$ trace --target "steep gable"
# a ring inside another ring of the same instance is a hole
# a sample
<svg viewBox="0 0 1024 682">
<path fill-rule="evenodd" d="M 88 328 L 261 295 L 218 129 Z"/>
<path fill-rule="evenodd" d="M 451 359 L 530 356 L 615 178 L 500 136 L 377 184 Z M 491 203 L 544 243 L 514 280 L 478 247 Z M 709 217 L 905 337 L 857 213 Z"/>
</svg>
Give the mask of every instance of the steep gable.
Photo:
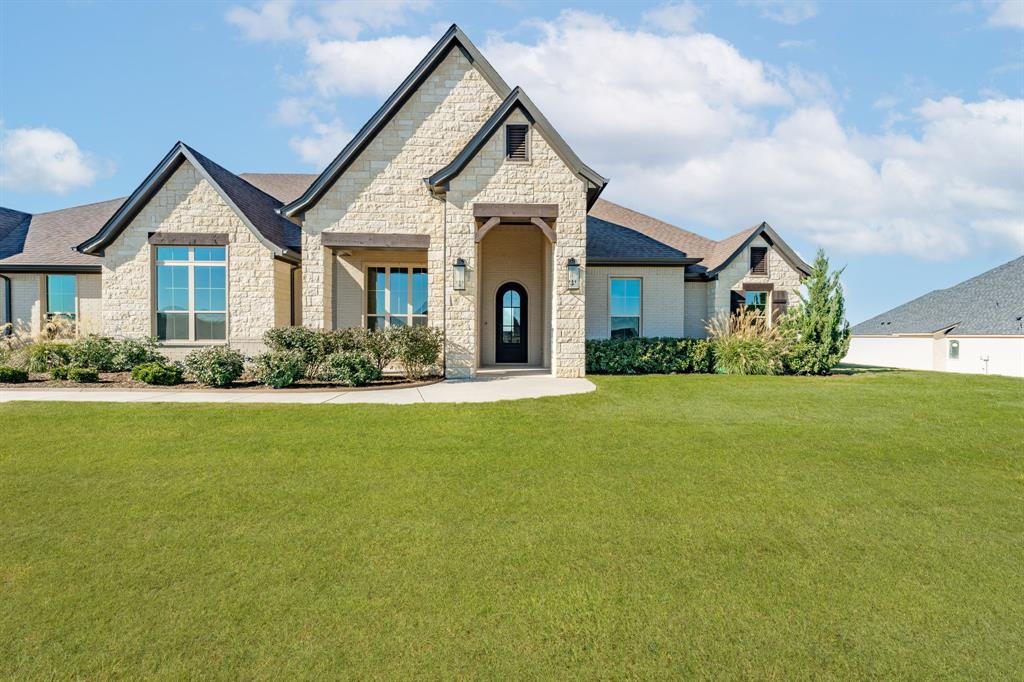
<svg viewBox="0 0 1024 682">
<path fill-rule="evenodd" d="M 217 192 L 259 241 L 278 257 L 298 261 L 300 240 L 298 226 L 284 218 L 278 212 L 281 202 L 245 181 L 185 144 L 179 141 L 94 236 L 80 243 L 77 248 L 82 254 L 103 255 L 103 250 L 114 241 L 156 194 L 183 163 L 190 163 Z"/>
<path fill-rule="evenodd" d="M 290 217 L 299 216 L 313 207 L 338 179 L 371 144 L 388 123 L 392 121 L 413 95 L 455 48 L 474 66 L 500 99 L 509 95 L 510 88 L 458 26 L 453 24 L 417 66 L 301 196 L 281 209 L 282 213 Z"/>
</svg>

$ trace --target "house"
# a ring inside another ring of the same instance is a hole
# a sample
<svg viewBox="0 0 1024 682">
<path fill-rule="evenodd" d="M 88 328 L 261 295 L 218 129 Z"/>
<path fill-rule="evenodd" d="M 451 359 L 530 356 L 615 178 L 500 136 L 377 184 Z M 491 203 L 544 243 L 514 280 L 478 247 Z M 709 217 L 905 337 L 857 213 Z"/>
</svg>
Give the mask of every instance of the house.
<svg viewBox="0 0 1024 682">
<path fill-rule="evenodd" d="M 1024 287 L 1024 255 L 950 288 L 933 291 L 852 327 L 851 346 L 844 362 L 855 364 L 927 370 L 1024 376 L 1024 304 L 1017 293 Z"/>
<path fill-rule="evenodd" d="M 444 371 L 448 377 L 469 377 L 487 365 L 540 366 L 561 377 L 584 374 L 585 339 L 637 336 L 705 336 L 706 320 L 744 305 L 760 306 L 773 319 L 786 309 L 809 268 L 764 221 L 721 241 L 712 240 L 599 198 L 608 180 L 583 162 L 521 88 L 510 88 L 459 28 L 453 25 L 321 174 L 234 174 L 179 141 L 128 198 L 34 216 L 5 209 L 0 224 L 0 280 L 5 321 L 20 320 L 36 328 L 50 315 L 75 315 L 82 330 L 117 336 L 156 336 L 172 358 L 203 344 L 228 343 L 247 353 L 259 351 L 265 330 L 289 324 L 328 329 L 358 326 L 433 325 L 445 329 Z"/>
</svg>

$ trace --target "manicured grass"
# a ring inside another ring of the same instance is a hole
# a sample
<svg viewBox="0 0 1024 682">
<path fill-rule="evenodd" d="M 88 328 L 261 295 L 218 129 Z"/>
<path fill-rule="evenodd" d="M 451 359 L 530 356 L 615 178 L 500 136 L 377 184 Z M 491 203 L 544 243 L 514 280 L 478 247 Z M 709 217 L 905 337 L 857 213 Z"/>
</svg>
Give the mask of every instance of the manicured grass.
<svg viewBox="0 0 1024 682">
<path fill-rule="evenodd" d="M 0 676 L 13 679 L 122 678 L 530 678 L 601 677 L 1020 679 L 1024 665 L 1024 381 L 1001 378 L 891 372 L 816 379 L 706 376 L 595 378 L 600 390 L 584 396 L 481 405 L 347 406 L 231 406 L 22 403 L 0 405 Z"/>
</svg>

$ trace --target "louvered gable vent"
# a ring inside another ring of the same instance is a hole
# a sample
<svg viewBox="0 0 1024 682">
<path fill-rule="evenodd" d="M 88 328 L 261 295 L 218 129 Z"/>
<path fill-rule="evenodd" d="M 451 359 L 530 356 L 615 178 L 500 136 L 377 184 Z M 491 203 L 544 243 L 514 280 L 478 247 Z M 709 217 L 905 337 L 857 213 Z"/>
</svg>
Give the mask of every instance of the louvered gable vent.
<svg viewBox="0 0 1024 682">
<path fill-rule="evenodd" d="M 527 141 L 528 125 L 506 125 L 506 155 L 508 159 L 513 160 L 524 161 L 528 160 L 527 147 Z"/>
<path fill-rule="evenodd" d="M 768 275 L 767 248 L 763 247 L 752 247 L 750 250 L 750 269 L 752 274 L 757 275 Z"/>
</svg>

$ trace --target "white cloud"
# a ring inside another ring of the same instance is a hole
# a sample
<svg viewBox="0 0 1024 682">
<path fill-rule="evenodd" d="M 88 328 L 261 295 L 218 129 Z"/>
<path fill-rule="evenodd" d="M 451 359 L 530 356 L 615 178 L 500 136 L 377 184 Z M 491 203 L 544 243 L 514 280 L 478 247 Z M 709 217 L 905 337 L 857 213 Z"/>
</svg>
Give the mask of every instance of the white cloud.
<svg viewBox="0 0 1024 682">
<path fill-rule="evenodd" d="M 789 25 L 796 25 L 816 15 L 818 11 L 817 4 L 814 0 L 743 0 L 739 4 L 758 8 L 762 17 L 781 23 Z"/>
<path fill-rule="evenodd" d="M 1024 101 L 991 96 L 975 101 L 952 98 L 927 98 L 909 91 L 898 100 L 880 95 L 874 104 L 908 132 L 865 132 L 843 126 L 835 110 L 833 89 L 823 75 L 750 59 L 724 39 L 707 33 L 665 32 L 628 28 L 602 16 L 570 10 L 549 21 L 534 21 L 534 36 L 516 39 L 493 33 L 480 47 L 507 81 L 520 84 L 587 162 L 613 179 L 606 196 L 683 225 L 710 226 L 725 235 L 765 219 L 783 231 L 845 253 L 904 253 L 927 259 L 955 257 L 980 247 L 1024 249 L 1024 183 L 1019 164 L 1024 152 Z M 330 103 L 334 97 L 358 95 L 384 96 L 392 91 L 437 37 L 394 36 L 374 39 L 312 39 L 306 44 L 309 90 L 280 104 L 277 120 L 309 130 L 291 139 L 291 147 L 307 163 L 323 166 L 350 140 L 352 127 L 338 119 Z M 907 110 L 902 101 L 919 101 L 918 107 Z"/>
<path fill-rule="evenodd" d="M 702 14 L 702 10 L 691 2 L 686 0 L 682 2 L 671 4 L 666 4 L 643 13 L 642 18 L 644 24 L 656 30 L 661 30 L 674 33 L 690 33 L 693 29 L 693 25 Z"/>
<path fill-rule="evenodd" d="M 816 48 L 816 41 L 812 39 L 806 40 L 801 40 L 792 39 L 788 40 L 785 40 L 778 43 L 778 47 L 782 49 L 789 49 L 812 48 Z"/>
<path fill-rule="evenodd" d="M 47 128 L 17 128 L 8 130 L 0 127 L 0 186 L 14 191 L 35 191 L 65 193 L 73 189 L 92 185 L 99 173 L 99 163 L 83 152 L 72 138 L 59 130 Z"/>
<path fill-rule="evenodd" d="M 292 0 L 269 0 L 253 7 L 247 6 L 232 6 L 226 13 L 227 20 L 241 29 L 248 40 L 274 42 L 335 37 L 354 39 L 366 29 L 381 30 L 403 25 L 407 20 L 410 12 L 423 12 L 433 4 L 428 0 L 335 0 L 327 2 L 297 4 Z"/>
<path fill-rule="evenodd" d="M 996 27 L 1007 27 L 1011 28 L 1024 29 L 1024 1 L 1020 0 L 1004 0 L 998 4 L 996 8 L 986 21 L 988 25 Z"/>
</svg>

